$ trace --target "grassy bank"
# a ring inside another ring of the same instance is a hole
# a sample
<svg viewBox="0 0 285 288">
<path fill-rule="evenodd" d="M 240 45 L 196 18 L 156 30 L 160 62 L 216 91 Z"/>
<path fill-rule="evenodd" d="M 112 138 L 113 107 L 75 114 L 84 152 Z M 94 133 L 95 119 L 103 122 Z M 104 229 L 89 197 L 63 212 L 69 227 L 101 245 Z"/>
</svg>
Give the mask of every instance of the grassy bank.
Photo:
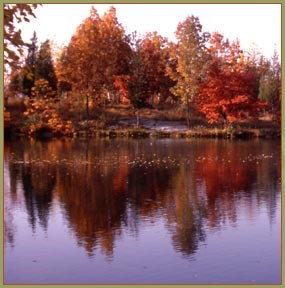
<svg viewBox="0 0 285 288">
<path fill-rule="evenodd" d="M 141 119 L 140 118 L 141 127 L 137 128 L 135 124 L 135 111 L 129 107 L 112 107 L 102 111 L 96 111 L 91 119 L 78 118 L 78 114 L 70 115 L 64 121 L 71 122 L 70 126 L 74 128 L 67 133 L 62 133 L 61 129 L 56 130 L 45 123 L 34 123 L 35 129 L 31 132 L 29 120 L 23 117 L 23 113 L 19 113 L 19 111 L 5 112 L 4 119 L 5 137 L 12 136 L 29 136 L 37 138 L 48 138 L 65 136 L 72 137 L 111 138 L 211 138 L 238 139 L 267 138 L 269 139 L 281 137 L 281 129 L 280 124 L 270 119 L 261 119 L 253 121 L 241 121 L 226 129 L 221 125 L 209 125 L 203 117 L 196 116 L 191 119 L 191 127 L 186 127 L 182 111 L 174 110 L 141 109 L 140 113 Z M 171 129 L 165 129 L 159 125 L 164 121 L 168 121 Z"/>
<path fill-rule="evenodd" d="M 64 135 L 56 134 L 45 127 L 32 135 L 28 135 L 15 130 L 13 131 L 5 130 L 5 137 L 14 136 L 28 136 L 42 139 L 65 136 L 77 138 L 107 138 L 111 139 L 118 138 L 189 138 L 209 138 L 232 139 L 252 139 L 256 138 L 267 139 L 277 139 L 281 137 L 281 130 L 274 130 L 266 128 L 235 128 L 228 130 L 229 129 L 213 128 L 191 129 L 180 131 L 173 131 L 155 130 L 140 128 L 116 129 L 88 129 L 76 131 L 69 135 Z"/>
</svg>

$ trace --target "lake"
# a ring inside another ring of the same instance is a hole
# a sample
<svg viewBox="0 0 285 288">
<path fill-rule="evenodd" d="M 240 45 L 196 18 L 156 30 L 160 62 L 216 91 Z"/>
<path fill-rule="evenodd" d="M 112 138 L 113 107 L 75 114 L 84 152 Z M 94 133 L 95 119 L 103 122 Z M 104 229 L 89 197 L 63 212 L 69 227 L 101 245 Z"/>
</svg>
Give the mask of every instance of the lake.
<svg viewBox="0 0 285 288">
<path fill-rule="evenodd" d="M 216 139 L 189 139 L 97 140 L 62 139 L 43 142 L 27 138 L 4 142 L 4 284 L 206 284 L 281 284 L 281 141 L 263 140 L 236 141 Z"/>
</svg>

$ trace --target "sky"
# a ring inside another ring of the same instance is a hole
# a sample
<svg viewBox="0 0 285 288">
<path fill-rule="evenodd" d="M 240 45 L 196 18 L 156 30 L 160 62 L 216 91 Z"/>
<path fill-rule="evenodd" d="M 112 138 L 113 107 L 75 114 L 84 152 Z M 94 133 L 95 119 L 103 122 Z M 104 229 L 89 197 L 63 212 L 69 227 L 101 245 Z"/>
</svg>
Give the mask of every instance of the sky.
<svg viewBox="0 0 285 288">
<path fill-rule="evenodd" d="M 239 38 L 242 50 L 249 51 L 255 48 L 268 58 L 271 58 L 275 48 L 280 56 L 281 54 L 281 4 L 112 4 L 92 4 L 101 16 L 112 5 L 116 8 L 118 19 L 128 33 L 135 31 L 141 34 L 157 31 L 161 35 L 168 38 L 170 40 L 175 41 L 175 33 L 178 23 L 184 21 L 186 17 L 191 15 L 198 16 L 205 32 L 219 32 L 232 41 Z M 32 20 L 28 23 L 21 24 L 22 34 L 23 40 L 28 41 L 32 37 L 33 31 L 36 31 L 39 41 L 42 42 L 48 39 L 52 40 L 59 45 L 67 45 L 70 39 L 75 32 L 76 28 L 89 16 L 90 9 L 92 5 L 86 4 L 44 4 L 35 10 L 37 18 Z"/>
</svg>

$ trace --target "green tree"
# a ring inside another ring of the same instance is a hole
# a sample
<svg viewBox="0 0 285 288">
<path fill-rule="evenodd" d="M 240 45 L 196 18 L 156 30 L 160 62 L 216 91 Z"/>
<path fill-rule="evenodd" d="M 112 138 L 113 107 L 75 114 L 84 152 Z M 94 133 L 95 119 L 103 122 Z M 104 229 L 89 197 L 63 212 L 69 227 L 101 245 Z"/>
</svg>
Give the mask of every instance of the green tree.
<svg viewBox="0 0 285 288">
<path fill-rule="evenodd" d="M 25 59 L 25 64 L 21 72 L 22 84 L 22 92 L 30 97 L 32 93 L 32 87 L 33 87 L 36 80 L 36 66 L 38 54 L 38 50 L 37 37 L 36 32 L 34 32 L 33 36 L 30 40 L 32 41 L 28 44 L 27 43 L 28 48 L 28 52 L 26 60 Z"/>
<path fill-rule="evenodd" d="M 187 114 L 187 118 L 186 116 L 188 127 L 190 124 L 191 107 L 195 96 L 198 92 L 198 87 L 203 77 L 207 54 L 206 43 L 209 37 L 209 33 L 202 32 L 202 26 L 200 23 L 199 18 L 192 15 L 187 17 L 185 21 L 179 23 L 176 32 L 176 37 L 178 41 L 177 48 L 173 57 L 177 57 L 177 69 L 170 75 L 175 82 L 176 80 L 176 85 L 171 90 L 172 93 L 181 99 L 182 103 L 186 106 Z"/>
<path fill-rule="evenodd" d="M 47 40 L 41 44 L 38 54 L 36 58 L 35 73 L 35 78 L 36 80 L 43 79 L 47 80 L 50 86 L 55 92 L 57 88 L 57 80 L 56 76 L 51 52 L 50 42 L 51 41 Z"/>
<path fill-rule="evenodd" d="M 55 67 L 56 74 L 58 81 L 58 91 L 60 95 L 67 95 L 67 91 L 68 92 L 72 90 L 72 85 L 70 80 L 68 77 L 67 69 L 68 63 L 67 50 L 67 46 L 63 47 L 59 56 L 56 60 Z"/>
<path fill-rule="evenodd" d="M 273 115 L 280 114 L 281 106 L 281 65 L 280 65 L 277 52 L 275 51 L 271 61 L 268 61 L 267 65 L 263 69 L 260 78 L 259 89 L 259 93 L 258 98 L 265 101 L 269 103 L 269 108 L 271 108 L 271 112 Z"/>
<path fill-rule="evenodd" d="M 49 40 L 42 43 L 40 49 L 38 49 L 37 38 L 35 31 L 31 40 L 31 41 L 28 45 L 28 51 L 25 63 L 21 69 L 12 68 L 11 78 L 10 79 L 11 83 L 10 87 L 12 92 L 19 92 L 24 94 L 30 97 L 33 96 L 33 89 L 37 80 L 45 79 L 48 83 L 49 87 L 55 92 L 57 88 L 57 80 L 53 63 L 51 54 L 51 50 Z"/>
</svg>

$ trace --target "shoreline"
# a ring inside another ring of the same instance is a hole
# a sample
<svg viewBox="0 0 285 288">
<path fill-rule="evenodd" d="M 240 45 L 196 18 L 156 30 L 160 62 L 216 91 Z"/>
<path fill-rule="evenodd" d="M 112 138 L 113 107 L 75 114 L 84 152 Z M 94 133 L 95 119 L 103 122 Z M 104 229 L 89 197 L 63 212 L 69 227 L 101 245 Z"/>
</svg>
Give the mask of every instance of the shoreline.
<svg viewBox="0 0 285 288">
<path fill-rule="evenodd" d="M 4 139 L 6 138 L 29 137 L 41 140 L 56 138 L 92 138 L 96 139 L 103 138 L 107 139 L 124 138 L 136 139 L 143 138 L 171 138 L 175 139 L 192 138 L 204 138 L 231 139 L 281 139 L 281 129 L 276 130 L 265 128 L 234 128 L 230 129 L 220 128 L 203 128 L 201 129 L 193 128 L 182 130 L 149 129 L 141 127 L 137 128 L 127 128 L 105 129 L 91 129 L 78 130 L 66 135 L 59 133 L 55 133 L 48 129 L 48 127 L 43 127 L 32 134 L 14 131 L 12 128 L 4 127 Z"/>
<path fill-rule="evenodd" d="M 95 119 L 76 121 L 72 118 L 67 121 L 71 123 L 70 129 L 67 130 L 62 127 L 52 126 L 47 123 L 35 123 L 32 131 L 24 119 L 14 117 L 4 118 L 4 138 L 9 137 L 13 138 L 20 137 L 28 137 L 42 139 L 47 139 L 64 137 L 69 138 L 142 138 L 172 138 L 176 139 L 183 138 L 199 138 L 244 139 L 281 139 L 281 125 L 276 121 L 260 119 L 256 121 L 239 121 L 227 127 L 221 124 L 210 125 L 203 119 L 196 117 L 191 119 L 191 126 L 187 127 L 185 120 L 179 119 L 173 115 L 169 116 L 167 111 L 162 111 L 144 110 L 140 119 L 139 126 L 137 126 L 137 119 L 132 115 L 125 114 L 113 116 L 106 116 L 105 121 Z"/>
</svg>

